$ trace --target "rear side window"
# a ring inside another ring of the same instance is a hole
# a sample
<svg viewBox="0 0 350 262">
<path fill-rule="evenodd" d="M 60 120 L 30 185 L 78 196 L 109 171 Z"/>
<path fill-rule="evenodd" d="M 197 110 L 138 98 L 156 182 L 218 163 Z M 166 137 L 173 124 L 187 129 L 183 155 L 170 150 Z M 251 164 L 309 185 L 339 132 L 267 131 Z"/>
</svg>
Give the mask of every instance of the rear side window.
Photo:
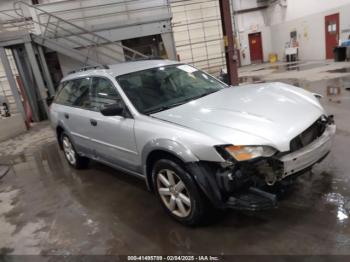
<svg viewBox="0 0 350 262">
<path fill-rule="evenodd" d="M 91 77 L 85 77 L 87 78 L 82 78 L 68 81 L 63 83 L 63 86 L 56 98 L 55 101 L 57 103 L 70 106 L 79 106 L 81 102 L 79 101 L 85 96 L 89 93 L 89 89 L 91 81 Z"/>
<path fill-rule="evenodd" d="M 121 103 L 121 99 L 114 85 L 110 80 L 100 77 L 93 77 L 91 87 L 89 92 L 85 93 L 83 97 L 78 101 L 80 102 L 79 106 L 85 109 L 96 111 L 99 111 L 106 106 L 117 103 Z"/>
</svg>

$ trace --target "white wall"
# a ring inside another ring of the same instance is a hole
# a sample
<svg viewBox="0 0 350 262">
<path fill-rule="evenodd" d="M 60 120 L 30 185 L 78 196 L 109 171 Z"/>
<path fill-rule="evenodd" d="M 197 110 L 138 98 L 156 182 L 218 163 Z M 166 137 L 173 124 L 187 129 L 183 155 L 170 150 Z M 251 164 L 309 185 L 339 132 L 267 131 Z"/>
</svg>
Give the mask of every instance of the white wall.
<svg viewBox="0 0 350 262">
<path fill-rule="evenodd" d="M 249 41 L 248 37 L 250 33 L 260 32 L 261 33 L 262 41 L 263 55 L 263 59 L 265 62 L 268 61 L 269 54 L 272 52 L 271 37 L 271 32 L 270 27 L 265 26 L 261 26 L 258 24 L 256 24 L 254 29 L 253 29 L 249 27 L 247 29 L 239 31 L 239 36 L 241 60 L 241 64 L 243 65 L 247 65 L 251 63 L 249 45 Z"/>
<path fill-rule="evenodd" d="M 301 18 L 305 18 L 311 15 L 320 13 L 328 11 L 346 5 L 350 4 L 350 0 L 287 0 L 287 8 L 282 7 L 277 4 L 271 6 L 268 10 L 268 16 L 270 19 L 269 24 L 272 25 L 276 24 L 290 21 L 295 20 Z"/>
<path fill-rule="evenodd" d="M 304 14 L 308 11 L 309 14 L 295 19 L 290 20 L 290 18 L 300 16 L 300 14 L 290 14 L 289 6 L 293 1 L 288 1 L 288 8 L 284 10 L 286 17 L 285 22 L 279 22 L 281 17 L 278 17 L 278 12 L 275 12 L 276 7 L 269 8 L 267 11 L 267 16 L 271 18 L 272 46 L 272 50 L 278 54 L 280 60 L 284 59 L 284 47 L 290 38 L 289 36 L 290 32 L 296 30 L 298 35 L 299 49 L 299 60 L 321 60 L 326 59 L 325 42 L 325 16 L 336 13 L 339 13 L 340 21 L 340 32 L 346 29 L 350 29 L 350 0 L 344 1 L 334 1 L 335 6 L 341 2 L 346 2 L 348 4 L 333 8 L 329 8 L 330 4 L 329 3 L 333 1 L 318 1 L 321 5 L 317 6 L 315 1 L 309 1 L 314 3 L 314 8 L 311 8 L 310 4 L 307 0 L 303 2 L 308 2 L 306 6 L 307 10 L 302 11 L 299 13 Z M 340 33 L 340 39 L 346 39 L 349 33 Z M 297 10 L 294 2 L 290 9 Z M 313 11 L 325 10 L 323 9 L 328 8 L 328 10 L 315 13 Z M 329 2 L 328 5 L 321 4 L 323 2 Z M 295 2 L 299 2 L 299 8 L 301 4 L 299 0 L 295 0 Z"/>
<path fill-rule="evenodd" d="M 0 119 L 0 141 L 4 141 L 17 136 L 23 133 L 27 130 L 22 116 L 20 114 L 16 114 L 9 117 Z"/>
<path fill-rule="evenodd" d="M 277 53 L 280 60 L 284 60 L 284 49 L 286 44 L 290 39 L 290 32 L 296 30 L 298 35 L 299 49 L 299 60 L 320 60 L 325 59 L 325 41 L 324 16 L 332 14 L 339 13 L 340 17 L 340 31 L 346 30 L 350 30 L 350 0 L 286 0 L 281 2 L 287 3 L 286 7 L 280 5 L 278 1 L 267 9 L 236 15 L 235 18 L 239 33 L 241 46 L 241 54 L 243 51 L 247 57 L 242 58 L 242 64 L 250 64 L 250 59 L 248 39 L 248 34 L 252 32 L 261 32 L 263 43 L 264 61 L 267 61 L 269 53 Z M 235 11 L 250 8 L 258 7 L 256 0 L 231 0 Z M 340 39 L 348 38 L 349 32 L 344 32 L 340 34 Z"/>
<path fill-rule="evenodd" d="M 242 65 L 247 65 L 251 63 L 249 46 L 248 35 L 252 33 L 261 32 L 262 39 L 263 55 L 263 60 L 268 61 L 269 54 L 272 52 L 271 37 L 271 32 L 270 28 L 266 22 L 266 17 L 264 11 L 256 11 L 252 12 L 244 13 L 234 16 L 236 26 L 235 30 L 239 32 L 239 40 L 241 52 L 241 61 Z M 235 11 L 258 7 L 256 0 L 232 0 L 233 11 Z"/>
</svg>

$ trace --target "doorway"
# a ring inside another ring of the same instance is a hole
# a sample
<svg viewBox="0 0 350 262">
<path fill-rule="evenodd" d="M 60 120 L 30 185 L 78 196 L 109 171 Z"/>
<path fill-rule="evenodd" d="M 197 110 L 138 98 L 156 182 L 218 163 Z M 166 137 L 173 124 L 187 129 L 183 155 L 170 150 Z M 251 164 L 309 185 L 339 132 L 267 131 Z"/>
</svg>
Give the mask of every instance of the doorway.
<svg viewBox="0 0 350 262">
<path fill-rule="evenodd" d="M 248 35 L 249 44 L 250 52 L 251 63 L 262 63 L 263 61 L 263 55 L 262 40 L 261 33 L 259 32 L 257 33 L 253 33 Z"/>
<path fill-rule="evenodd" d="M 338 46 L 339 36 L 339 13 L 335 14 L 331 15 L 325 16 L 325 31 L 326 51 L 326 59 L 333 59 L 334 55 L 333 51 L 334 47 Z"/>
</svg>

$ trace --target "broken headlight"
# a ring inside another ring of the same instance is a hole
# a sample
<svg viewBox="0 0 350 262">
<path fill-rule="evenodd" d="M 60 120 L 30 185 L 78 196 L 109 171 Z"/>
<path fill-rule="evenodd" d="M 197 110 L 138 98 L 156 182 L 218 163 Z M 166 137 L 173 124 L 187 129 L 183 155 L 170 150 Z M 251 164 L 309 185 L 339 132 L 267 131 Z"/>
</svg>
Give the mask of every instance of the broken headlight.
<svg viewBox="0 0 350 262">
<path fill-rule="evenodd" d="M 242 146 L 226 145 L 228 146 L 223 146 L 217 147 L 218 152 L 226 159 L 228 159 L 232 157 L 237 161 L 244 161 L 254 159 L 260 157 L 269 157 L 273 155 L 277 152 L 277 150 L 271 147 L 267 146 Z"/>
</svg>

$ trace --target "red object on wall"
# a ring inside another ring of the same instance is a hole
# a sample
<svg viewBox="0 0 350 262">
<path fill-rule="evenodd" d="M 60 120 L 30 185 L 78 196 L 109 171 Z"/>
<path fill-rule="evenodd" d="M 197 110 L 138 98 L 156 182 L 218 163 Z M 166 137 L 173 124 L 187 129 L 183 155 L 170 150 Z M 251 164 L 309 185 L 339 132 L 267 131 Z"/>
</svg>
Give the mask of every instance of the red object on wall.
<svg viewBox="0 0 350 262">
<path fill-rule="evenodd" d="M 22 103 L 25 111 L 26 119 L 25 124 L 28 130 L 30 128 L 30 124 L 32 121 L 32 113 L 31 108 L 29 104 L 28 99 L 26 96 L 25 91 L 23 85 L 23 84 L 19 75 L 16 75 L 16 80 L 20 90 L 20 94 L 23 100 Z"/>
<path fill-rule="evenodd" d="M 326 59 L 333 59 L 334 55 L 333 51 L 334 47 L 338 46 L 339 36 L 339 13 L 338 13 L 326 16 L 325 17 L 325 31 L 326 51 Z"/>
<path fill-rule="evenodd" d="M 262 42 L 261 33 L 259 32 L 257 33 L 253 33 L 248 35 L 249 44 L 250 54 L 251 63 L 262 63 L 263 61 L 263 53 Z"/>
</svg>

